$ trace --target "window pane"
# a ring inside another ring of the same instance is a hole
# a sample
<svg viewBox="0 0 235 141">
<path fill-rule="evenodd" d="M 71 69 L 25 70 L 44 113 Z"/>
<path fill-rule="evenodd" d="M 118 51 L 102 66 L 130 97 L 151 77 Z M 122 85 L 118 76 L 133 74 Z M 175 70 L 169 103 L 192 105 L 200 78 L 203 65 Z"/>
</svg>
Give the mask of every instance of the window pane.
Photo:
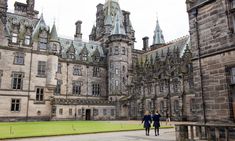
<svg viewBox="0 0 235 141">
<path fill-rule="evenodd" d="M 25 39 L 24 44 L 26 45 L 30 45 L 30 36 L 25 36 Z"/>
</svg>

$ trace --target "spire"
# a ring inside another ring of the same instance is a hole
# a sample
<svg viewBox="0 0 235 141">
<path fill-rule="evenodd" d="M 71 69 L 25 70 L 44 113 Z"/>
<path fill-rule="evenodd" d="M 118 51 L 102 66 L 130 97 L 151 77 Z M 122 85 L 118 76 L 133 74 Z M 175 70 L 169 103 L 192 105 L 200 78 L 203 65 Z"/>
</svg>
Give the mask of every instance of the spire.
<svg viewBox="0 0 235 141">
<path fill-rule="evenodd" d="M 158 17 L 157 20 L 156 25 L 153 38 L 153 45 L 158 44 L 165 44 L 165 42 L 163 34 L 159 24 Z"/>
<path fill-rule="evenodd" d="M 55 22 L 54 22 L 51 32 L 51 36 L 50 40 L 54 41 L 58 41 L 58 36 L 56 28 Z"/>
<path fill-rule="evenodd" d="M 119 34 L 126 35 L 124 27 L 122 21 L 122 19 L 121 15 L 123 15 L 121 13 L 123 12 L 119 11 L 118 11 L 115 18 L 113 32 L 112 30 L 112 35 L 117 34 Z"/>
</svg>

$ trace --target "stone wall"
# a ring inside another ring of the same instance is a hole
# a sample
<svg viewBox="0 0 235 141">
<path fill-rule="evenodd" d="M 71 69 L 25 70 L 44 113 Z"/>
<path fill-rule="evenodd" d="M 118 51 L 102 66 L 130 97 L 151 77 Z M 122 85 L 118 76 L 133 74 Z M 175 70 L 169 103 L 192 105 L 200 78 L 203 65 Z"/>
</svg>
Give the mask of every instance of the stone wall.
<svg viewBox="0 0 235 141">
<path fill-rule="evenodd" d="M 225 0 L 209 0 L 205 3 L 192 8 L 188 3 L 188 8 L 190 29 L 191 41 L 193 56 L 194 83 L 195 92 L 196 96 L 196 110 L 193 115 L 199 119 L 196 120 L 205 122 L 218 121 L 227 122 L 232 120 L 231 117 L 232 110 L 230 106 L 231 102 L 229 89 L 230 89 L 229 83 L 226 78 L 226 67 L 235 64 L 234 51 L 234 35 L 231 33 L 229 24 L 230 18 L 226 13 L 229 6 L 227 5 Z M 206 119 L 207 120 L 203 120 L 205 115 Z"/>
</svg>

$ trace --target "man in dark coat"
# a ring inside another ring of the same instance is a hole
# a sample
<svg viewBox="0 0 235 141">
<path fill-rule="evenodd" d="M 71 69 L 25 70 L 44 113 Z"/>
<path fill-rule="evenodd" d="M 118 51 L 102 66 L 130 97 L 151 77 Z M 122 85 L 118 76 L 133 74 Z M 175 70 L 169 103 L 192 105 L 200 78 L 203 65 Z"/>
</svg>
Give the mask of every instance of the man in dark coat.
<svg viewBox="0 0 235 141">
<path fill-rule="evenodd" d="M 144 121 L 144 127 L 146 132 L 146 136 L 149 136 L 149 133 L 152 121 L 151 116 L 148 111 L 146 111 L 144 116 L 142 120 L 142 124 Z"/>
<path fill-rule="evenodd" d="M 158 136 L 159 134 L 160 120 L 161 115 L 158 113 L 158 111 L 156 111 L 156 113 L 152 116 L 153 124 L 154 128 L 155 126 L 155 136 Z"/>
</svg>

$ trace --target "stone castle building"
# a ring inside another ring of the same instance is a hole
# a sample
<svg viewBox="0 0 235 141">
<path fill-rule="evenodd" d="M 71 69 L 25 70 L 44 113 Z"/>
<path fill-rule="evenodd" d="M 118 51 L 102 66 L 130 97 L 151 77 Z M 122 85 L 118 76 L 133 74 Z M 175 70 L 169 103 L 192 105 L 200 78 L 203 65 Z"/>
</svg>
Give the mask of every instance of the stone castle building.
<svg viewBox="0 0 235 141">
<path fill-rule="evenodd" d="M 235 23 L 235 0 L 187 0 L 186 3 L 189 17 L 190 33 L 192 57 L 194 88 L 195 97 L 192 100 L 194 109 L 192 113 L 191 113 L 197 123 L 198 124 L 184 124 L 176 126 L 177 136 L 177 141 L 192 140 L 197 134 L 199 139 L 210 140 L 235 140 L 235 88 Z M 194 127 L 196 127 L 198 134 L 194 133 Z M 191 135 L 188 135 L 188 130 L 190 129 Z"/>
<path fill-rule="evenodd" d="M 159 110 L 163 117 L 167 115 L 174 119 L 178 120 L 185 119 L 194 120 L 192 113 L 198 109 L 194 107 L 195 96 L 192 67 L 195 66 L 195 61 L 191 61 L 192 54 L 190 50 L 190 39 L 188 35 L 168 43 L 165 43 L 162 31 L 158 19 L 153 38 L 153 44 L 149 45 L 148 37 L 143 37 L 143 50 L 138 50 L 134 48 L 135 34 L 130 18 L 130 12 L 121 9 L 117 0 L 106 0 L 104 4 L 97 4 L 96 23 L 92 29 L 88 42 L 83 42 L 81 30 L 82 21 L 75 22 L 76 30 L 73 40 L 62 38 L 58 36 L 55 23 L 51 29 L 46 24 L 44 20 L 43 15 L 39 16 L 39 12 L 34 9 L 35 1 L 29 0 L 25 3 L 15 2 L 15 9 L 13 13 L 8 12 L 7 0 L 0 0 L 0 93 L 0 121 L 29 120 L 101 120 L 124 119 L 138 119 L 142 117 L 145 110 L 153 111 Z"/>
</svg>

